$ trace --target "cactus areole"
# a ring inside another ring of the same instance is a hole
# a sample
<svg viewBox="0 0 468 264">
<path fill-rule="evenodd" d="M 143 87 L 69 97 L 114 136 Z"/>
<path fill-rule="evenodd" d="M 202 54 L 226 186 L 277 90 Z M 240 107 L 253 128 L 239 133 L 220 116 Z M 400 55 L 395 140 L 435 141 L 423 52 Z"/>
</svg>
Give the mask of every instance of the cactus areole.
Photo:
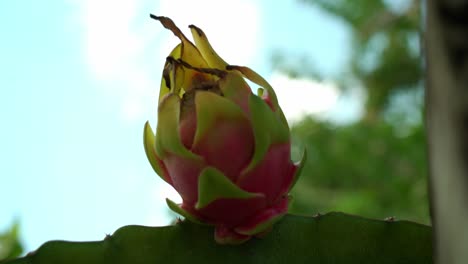
<svg viewBox="0 0 468 264">
<path fill-rule="evenodd" d="M 290 156 L 291 145 L 289 128 L 274 91 L 265 79 L 247 67 L 229 65 L 214 51 L 202 30 L 193 25 L 189 26 L 195 43 L 191 42 L 169 18 L 150 15 L 181 40 L 166 59 L 160 87 L 156 136 L 147 121 L 144 131 L 144 145 L 147 156 L 153 168 L 161 178 L 176 189 L 183 199 L 183 204 L 177 204 L 167 199 L 168 207 L 193 222 L 215 226 L 215 240 L 221 244 L 238 244 L 248 240 L 253 236 L 260 236 L 271 230 L 274 223 L 287 213 L 290 198 L 288 193 L 296 181 L 306 155 L 297 165 L 292 162 Z M 244 77 L 259 86 L 257 94 L 253 94 Z"/>
</svg>

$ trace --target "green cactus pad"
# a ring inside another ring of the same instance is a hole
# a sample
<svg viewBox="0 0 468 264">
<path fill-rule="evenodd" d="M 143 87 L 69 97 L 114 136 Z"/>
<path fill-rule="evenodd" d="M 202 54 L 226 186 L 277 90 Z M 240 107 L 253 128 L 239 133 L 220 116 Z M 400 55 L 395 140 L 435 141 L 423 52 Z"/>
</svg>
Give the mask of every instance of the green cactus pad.
<svg viewBox="0 0 468 264">
<path fill-rule="evenodd" d="M 272 111 L 268 105 L 259 97 L 251 93 L 249 100 L 249 106 L 251 114 L 251 123 L 253 128 L 255 140 L 255 148 L 252 160 L 248 166 L 242 171 L 242 176 L 254 168 L 262 161 L 270 146 L 277 143 L 284 143 L 289 141 L 289 130 Z"/>
<path fill-rule="evenodd" d="M 169 175 L 165 175 L 164 172 L 163 168 L 161 168 L 159 160 L 161 159 L 156 155 L 155 144 L 155 136 L 150 125 L 148 121 L 145 123 L 144 132 L 144 148 L 148 159 L 155 172 L 165 181 L 169 183 L 167 179 L 165 178 Z"/>
<path fill-rule="evenodd" d="M 215 124 L 215 123 L 221 119 L 228 120 L 235 123 L 237 119 L 240 122 L 244 121 L 248 123 L 248 119 L 239 106 L 227 99 L 212 92 L 204 91 L 197 91 L 195 98 L 195 102 L 197 119 L 197 126 L 193 145 L 196 146 L 197 144 Z"/>
<path fill-rule="evenodd" d="M 388 221 L 368 219 L 341 213 L 330 213 L 316 217 L 287 215 L 274 226 L 273 230 L 262 239 L 253 238 L 243 244 L 235 246 L 221 246 L 213 240 L 213 227 L 203 226 L 184 221 L 171 226 L 157 227 L 135 226 L 124 226 L 101 241 L 85 242 L 51 241 L 44 244 L 35 251 L 22 258 L 5 262 L 9 264 L 18 264 L 22 263 L 35 264 L 45 263 L 90 264 L 133 264 L 156 263 L 254 264 L 261 263 L 277 264 L 288 263 L 353 264 L 392 264 L 399 263 L 426 264 L 434 262 L 433 249 L 432 228 L 428 226 L 406 221 Z"/>
<path fill-rule="evenodd" d="M 158 111 L 158 123 L 156 137 L 156 154 L 162 159 L 169 153 L 185 157 L 190 159 L 201 160 L 201 158 L 185 148 L 180 139 L 179 132 L 180 99 L 176 94 L 167 94 L 164 100 L 160 103 Z"/>
<path fill-rule="evenodd" d="M 181 207 L 171 200 L 167 198 L 166 197 L 166 202 L 169 208 L 174 212 L 182 216 L 186 219 L 194 223 L 196 223 L 202 225 L 209 225 L 205 223 L 204 223 L 199 220 L 194 216 L 185 210 L 181 208 Z"/>
<path fill-rule="evenodd" d="M 198 200 L 195 206 L 196 209 L 201 209 L 217 199 L 227 198 L 234 199 L 248 199 L 258 197 L 262 197 L 264 194 L 255 193 L 251 193 L 243 190 L 229 180 L 223 173 L 216 169 L 212 167 L 206 167 L 201 173 L 199 177 L 198 186 Z"/>
</svg>

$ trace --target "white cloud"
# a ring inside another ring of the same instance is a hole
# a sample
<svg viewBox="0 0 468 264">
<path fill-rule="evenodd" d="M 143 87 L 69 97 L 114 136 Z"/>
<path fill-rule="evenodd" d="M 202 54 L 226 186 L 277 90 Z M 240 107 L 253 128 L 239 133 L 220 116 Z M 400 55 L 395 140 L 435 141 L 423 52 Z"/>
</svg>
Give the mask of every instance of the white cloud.
<svg viewBox="0 0 468 264">
<path fill-rule="evenodd" d="M 105 87 L 110 96 L 120 102 L 122 119 L 131 121 L 144 119 L 142 115 L 150 114 L 156 110 L 155 102 L 158 92 L 163 64 L 166 57 L 170 51 L 179 41 L 171 33 L 163 28 L 158 22 L 150 20 L 149 13 L 171 17 L 186 34 L 190 36 L 188 25 L 195 24 L 205 31 L 216 50 L 228 61 L 233 64 L 248 64 L 255 59 L 255 55 L 259 47 L 261 38 L 260 11 L 257 1 L 240 0 L 233 3 L 221 4 L 217 1 L 211 0 L 192 1 L 174 0 L 161 0 L 153 10 L 147 6 L 151 1 L 142 0 L 138 1 L 132 0 L 71 0 L 78 7 L 80 19 L 83 25 L 83 49 L 88 68 L 100 83 L 99 86 Z"/>
<path fill-rule="evenodd" d="M 331 110 L 337 103 L 339 95 L 339 91 L 337 87 L 331 83 L 323 82 L 318 82 L 307 79 L 293 79 L 283 74 L 278 73 L 274 73 L 270 79 L 270 83 L 275 90 L 281 107 L 287 119 L 293 122 L 299 119 L 306 114 L 322 114 Z"/>
<path fill-rule="evenodd" d="M 155 14 L 158 15 L 171 17 L 180 28 L 189 36 L 188 25 L 193 24 L 201 28 L 207 35 L 212 45 L 223 58 L 231 64 L 248 65 L 256 58 L 255 55 L 260 47 L 262 37 L 261 34 L 262 20 L 261 13 L 258 1 L 250 0 L 242 0 L 221 2 L 216 0 L 162 0 Z"/>
<path fill-rule="evenodd" d="M 129 29 L 130 23 L 134 18 L 136 8 L 134 1 L 128 0 L 119 1 L 105 0 L 94 1 L 92 0 L 87 0 L 82 2 L 83 21 L 84 25 L 86 55 L 90 65 L 98 77 L 105 78 L 110 78 L 116 72 L 121 70 L 125 66 L 124 62 L 131 60 L 138 48 L 138 37 Z"/>
<path fill-rule="evenodd" d="M 159 76 L 155 76 L 150 67 L 151 60 L 157 59 L 149 44 L 154 37 L 139 17 L 148 15 L 143 8 L 144 1 L 122 0 L 85 0 L 81 1 L 73 0 L 74 5 L 78 7 L 79 13 L 78 17 L 83 27 L 82 40 L 84 59 L 90 72 L 94 75 L 99 87 L 103 87 L 110 99 L 117 101 L 121 106 L 121 115 L 123 119 L 128 121 L 139 120 L 142 114 L 150 113 L 150 106 L 155 100 L 147 99 L 158 95 L 157 89 L 159 85 Z"/>
</svg>

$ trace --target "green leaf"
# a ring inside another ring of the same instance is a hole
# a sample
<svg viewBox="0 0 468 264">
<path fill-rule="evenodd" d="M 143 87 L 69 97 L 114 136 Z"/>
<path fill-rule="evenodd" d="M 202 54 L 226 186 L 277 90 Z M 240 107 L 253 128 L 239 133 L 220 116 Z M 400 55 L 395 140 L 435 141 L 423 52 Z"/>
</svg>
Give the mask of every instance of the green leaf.
<svg viewBox="0 0 468 264">
<path fill-rule="evenodd" d="M 309 217 L 288 215 L 275 225 L 271 233 L 260 239 L 254 238 L 243 244 L 235 246 L 224 246 L 216 244 L 213 237 L 213 228 L 194 224 L 186 221 L 173 226 L 159 227 L 127 226 L 120 229 L 100 242 L 77 242 L 55 241 L 47 242 L 36 251 L 23 258 L 7 263 L 12 264 L 27 263 L 31 264 L 50 263 L 83 263 L 92 264 L 119 263 L 123 264 L 164 263 L 221 263 L 225 264 L 276 263 L 291 263 L 350 264 L 357 263 L 362 264 L 433 263 L 432 250 L 432 229 L 427 226 L 405 221 L 397 221 L 393 222 L 367 219 L 340 213 L 330 213 L 317 217 Z"/>
<path fill-rule="evenodd" d="M 241 189 L 227 178 L 223 173 L 212 167 L 206 167 L 201 173 L 199 177 L 198 188 L 198 195 L 199 197 L 195 207 L 196 209 L 200 209 L 206 206 L 212 202 L 218 199 L 226 198 L 239 199 L 245 199 L 254 198 L 262 195 L 263 194 L 252 193 L 245 191 Z"/>
<path fill-rule="evenodd" d="M 20 230 L 19 232 L 20 226 L 16 220 L 9 229 L 4 232 L 0 233 L 0 264 L 2 260 L 15 258 L 21 255 L 23 251 L 23 247 L 20 241 L 19 236 Z"/>
</svg>

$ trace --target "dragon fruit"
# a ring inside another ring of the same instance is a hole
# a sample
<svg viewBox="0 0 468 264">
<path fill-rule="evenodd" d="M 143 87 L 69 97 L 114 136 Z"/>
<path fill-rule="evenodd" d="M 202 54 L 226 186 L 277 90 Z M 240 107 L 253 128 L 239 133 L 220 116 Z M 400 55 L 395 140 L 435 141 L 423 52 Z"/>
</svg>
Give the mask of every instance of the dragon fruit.
<svg viewBox="0 0 468 264">
<path fill-rule="evenodd" d="M 299 164 L 292 163 L 290 156 L 291 146 L 289 128 L 274 91 L 268 82 L 255 72 L 247 67 L 229 65 L 214 51 L 203 31 L 193 25 L 189 26 L 195 42 L 194 45 L 169 18 L 150 15 L 181 40 L 166 59 L 160 87 L 156 136 L 147 121 L 144 130 L 144 145 L 147 156 L 155 172 L 181 195 L 183 202 L 180 206 L 167 198 L 168 207 L 190 221 L 202 224 L 214 225 L 215 229 L 215 240 L 221 244 L 238 244 L 248 240 L 253 236 L 261 236 L 267 233 L 278 220 L 287 213 L 290 197 L 288 193 L 296 181 L 305 158 L 305 152 Z M 251 90 L 244 78 L 260 86 L 256 96 Z"/>
</svg>

